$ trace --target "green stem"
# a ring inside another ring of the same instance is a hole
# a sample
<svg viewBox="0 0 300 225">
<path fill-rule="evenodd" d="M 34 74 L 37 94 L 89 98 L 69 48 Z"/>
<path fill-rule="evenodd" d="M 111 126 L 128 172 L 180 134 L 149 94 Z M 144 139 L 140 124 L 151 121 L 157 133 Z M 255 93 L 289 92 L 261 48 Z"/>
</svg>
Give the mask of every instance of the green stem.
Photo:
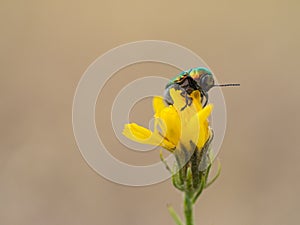
<svg viewBox="0 0 300 225">
<path fill-rule="evenodd" d="M 191 194 L 189 192 L 185 192 L 184 201 L 184 212 L 186 221 L 186 225 L 194 225 L 193 216 L 193 202 Z"/>
</svg>

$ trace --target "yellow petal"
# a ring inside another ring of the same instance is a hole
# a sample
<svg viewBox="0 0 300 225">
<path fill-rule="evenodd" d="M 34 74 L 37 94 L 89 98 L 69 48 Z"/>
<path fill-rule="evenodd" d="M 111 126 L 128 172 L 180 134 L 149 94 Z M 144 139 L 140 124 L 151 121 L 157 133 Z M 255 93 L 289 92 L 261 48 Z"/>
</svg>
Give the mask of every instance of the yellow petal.
<svg viewBox="0 0 300 225">
<path fill-rule="evenodd" d="M 208 139 L 210 134 L 209 133 L 209 127 L 208 120 L 207 120 L 211 113 L 213 106 L 210 104 L 209 104 L 202 110 L 197 114 L 197 116 L 201 122 L 200 123 L 200 130 L 197 145 L 200 150 L 204 145 Z"/>
<path fill-rule="evenodd" d="M 186 105 L 186 101 L 185 97 L 184 97 L 181 95 L 182 91 L 180 90 L 171 89 L 170 91 L 170 95 L 174 103 L 173 106 L 177 109 L 175 110 L 180 111 L 182 107 L 184 107 Z"/>
<path fill-rule="evenodd" d="M 162 97 L 156 96 L 153 99 L 153 107 L 155 114 L 156 117 L 158 117 L 160 113 L 163 109 L 167 107 L 164 103 L 164 101 Z"/>
<path fill-rule="evenodd" d="M 195 92 L 194 90 L 191 94 L 191 98 L 192 96 L 194 106 L 195 106 L 197 111 L 198 111 L 202 110 L 201 97 L 201 95 L 199 91 L 197 89 Z"/>
<path fill-rule="evenodd" d="M 152 132 L 148 129 L 138 125 L 134 123 L 131 123 L 126 125 L 124 131 L 123 129 L 123 134 L 126 136 L 132 136 L 132 135 L 139 139 L 147 139 L 151 136 Z"/>
<path fill-rule="evenodd" d="M 176 147 L 171 143 L 169 142 L 165 139 L 157 132 L 153 132 L 148 129 L 134 123 L 130 123 L 132 124 L 126 124 L 123 131 L 123 135 L 132 140 L 139 143 L 152 145 L 157 146 L 161 146 L 170 150 L 174 149 Z"/>
<path fill-rule="evenodd" d="M 203 119 L 201 119 L 202 121 L 207 120 L 211 113 L 213 108 L 213 105 L 212 104 L 208 104 L 207 106 L 202 109 L 199 113 L 199 117 Z"/>
<path fill-rule="evenodd" d="M 160 115 L 160 119 L 163 121 L 164 127 L 160 127 L 163 132 L 163 136 L 165 136 L 167 140 L 168 140 L 176 146 L 179 141 L 179 140 L 181 133 L 181 122 L 178 114 L 176 110 L 173 106 L 170 106 L 161 111 Z"/>
<path fill-rule="evenodd" d="M 182 134 L 180 138 L 180 143 L 184 145 L 187 149 L 190 149 L 191 147 L 191 142 L 197 145 L 200 134 L 200 124 L 201 124 L 198 117 L 194 115 L 194 116 L 188 119 L 190 120 L 186 123 L 182 124 Z M 195 149 L 191 149 L 192 152 Z"/>
</svg>

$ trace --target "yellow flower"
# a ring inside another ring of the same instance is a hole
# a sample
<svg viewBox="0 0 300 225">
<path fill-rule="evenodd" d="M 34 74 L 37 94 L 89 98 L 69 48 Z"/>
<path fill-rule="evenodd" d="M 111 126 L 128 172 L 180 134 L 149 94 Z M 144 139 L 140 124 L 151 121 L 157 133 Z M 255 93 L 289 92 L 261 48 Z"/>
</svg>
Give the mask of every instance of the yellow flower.
<svg viewBox="0 0 300 225">
<path fill-rule="evenodd" d="M 212 105 L 210 104 L 203 108 L 201 104 L 201 99 L 199 91 L 194 91 L 191 95 L 192 101 L 191 105 L 182 110 L 181 109 L 186 104 L 185 99 L 181 94 L 180 90 L 171 89 L 170 94 L 174 102 L 174 105 L 165 105 L 162 97 L 153 97 L 154 119 L 154 132 L 135 123 L 126 124 L 124 128 L 123 133 L 127 138 L 140 143 L 164 147 L 166 149 L 172 152 L 177 148 L 185 147 L 187 149 L 191 149 L 191 143 L 195 144 L 200 151 L 209 138 L 211 134 L 210 132 L 208 118 L 212 110 Z"/>
</svg>

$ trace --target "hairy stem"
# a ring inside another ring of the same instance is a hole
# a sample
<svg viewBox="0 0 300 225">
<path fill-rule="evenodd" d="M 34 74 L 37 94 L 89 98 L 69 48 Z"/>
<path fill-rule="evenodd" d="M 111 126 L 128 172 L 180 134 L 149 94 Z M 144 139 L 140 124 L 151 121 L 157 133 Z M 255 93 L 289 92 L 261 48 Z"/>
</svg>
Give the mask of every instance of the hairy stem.
<svg viewBox="0 0 300 225">
<path fill-rule="evenodd" d="M 192 196 L 190 196 L 190 193 L 185 192 L 184 201 L 184 212 L 186 221 L 186 225 L 194 225 L 193 216 L 193 203 Z"/>
</svg>

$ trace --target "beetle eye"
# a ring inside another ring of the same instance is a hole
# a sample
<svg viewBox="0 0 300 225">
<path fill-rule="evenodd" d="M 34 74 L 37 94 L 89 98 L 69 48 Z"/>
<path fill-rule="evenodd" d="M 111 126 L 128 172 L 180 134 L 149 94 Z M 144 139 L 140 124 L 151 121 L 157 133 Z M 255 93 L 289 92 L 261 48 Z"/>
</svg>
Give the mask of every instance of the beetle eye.
<svg viewBox="0 0 300 225">
<path fill-rule="evenodd" d="M 201 79 L 200 83 L 200 87 L 203 89 L 201 90 L 208 91 L 214 86 L 214 80 L 212 76 L 213 75 L 207 74 L 205 74 Z"/>
</svg>

